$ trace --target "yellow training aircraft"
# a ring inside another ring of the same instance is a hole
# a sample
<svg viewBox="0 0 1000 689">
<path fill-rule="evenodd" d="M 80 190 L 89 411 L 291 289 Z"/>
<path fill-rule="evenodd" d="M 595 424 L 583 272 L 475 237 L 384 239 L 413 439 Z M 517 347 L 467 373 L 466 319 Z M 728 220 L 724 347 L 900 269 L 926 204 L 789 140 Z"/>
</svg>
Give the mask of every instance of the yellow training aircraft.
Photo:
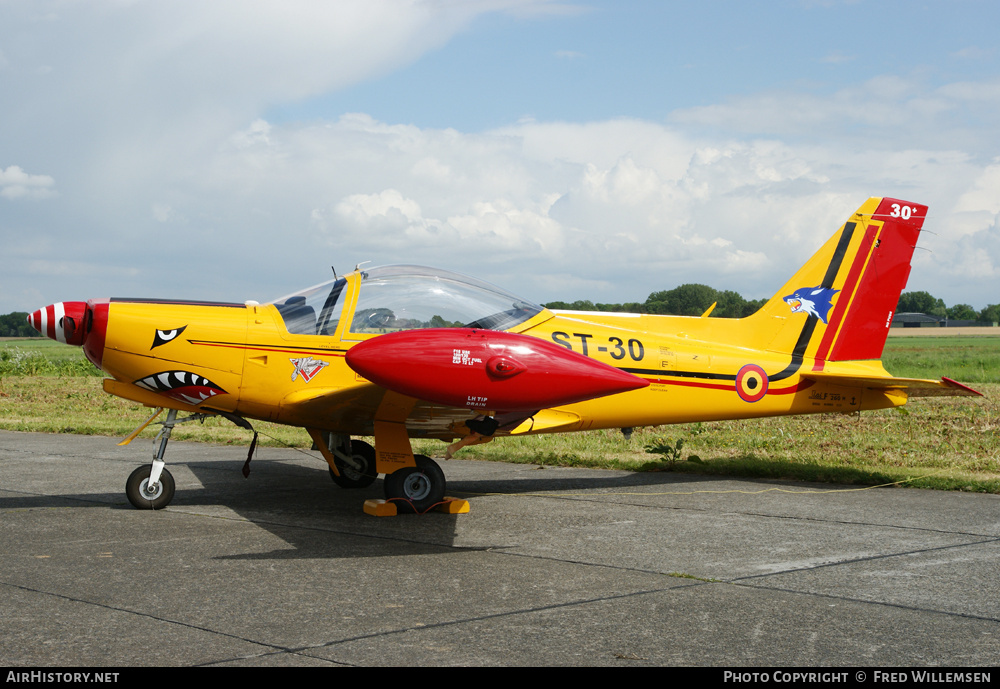
<svg viewBox="0 0 1000 689">
<path fill-rule="evenodd" d="M 420 512 L 443 500 L 445 476 L 433 459 L 411 452 L 410 437 L 456 441 L 447 452 L 501 435 L 563 432 L 782 415 L 881 409 L 905 404 L 910 396 L 980 394 L 955 382 L 896 378 L 887 373 L 879 360 L 926 212 L 926 206 L 890 198 L 870 198 L 844 225 L 756 314 L 741 319 L 550 311 L 476 279 L 430 268 L 397 266 L 360 270 L 266 304 L 118 299 L 55 303 L 27 317 L 38 331 L 61 342 L 82 346 L 88 359 L 108 374 L 104 391 L 168 413 L 152 465 L 136 469 L 125 484 L 129 500 L 138 508 L 162 509 L 173 497 L 174 483 L 162 459 L 174 423 L 218 414 L 248 429 L 251 418 L 306 428 L 327 461 L 333 480 L 343 487 L 367 487 L 382 473 L 387 497 Z M 374 436 L 374 448 L 352 437 Z M 193 414 L 177 420 L 177 411 Z"/>
</svg>

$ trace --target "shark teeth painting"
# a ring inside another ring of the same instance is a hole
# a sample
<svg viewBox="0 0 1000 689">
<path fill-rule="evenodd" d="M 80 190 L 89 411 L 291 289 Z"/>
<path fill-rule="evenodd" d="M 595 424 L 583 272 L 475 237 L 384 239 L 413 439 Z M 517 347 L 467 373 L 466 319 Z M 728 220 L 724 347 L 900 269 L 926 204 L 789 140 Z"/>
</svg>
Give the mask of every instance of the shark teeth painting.
<svg viewBox="0 0 1000 689">
<path fill-rule="evenodd" d="M 209 380 L 197 374 L 188 371 L 178 370 L 156 373 L 135 381 L 133 384 L 153 392 L 158 393 L 187 404 L 196 405 L 219 394 L 227 394 L 225 390 Z"/>
</svg>

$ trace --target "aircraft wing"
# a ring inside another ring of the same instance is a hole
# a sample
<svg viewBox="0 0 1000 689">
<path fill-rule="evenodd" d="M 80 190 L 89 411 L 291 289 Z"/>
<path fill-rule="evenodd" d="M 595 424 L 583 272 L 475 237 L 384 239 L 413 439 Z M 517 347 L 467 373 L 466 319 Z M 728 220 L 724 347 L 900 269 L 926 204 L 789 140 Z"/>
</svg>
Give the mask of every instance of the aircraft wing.
<svg viewBox="0 0 1000 689">
<path fill-rule="evenodd" d="M 393 420 L 406 422 L 407 427 L 424 437 L 448 438 L 467 431 L 459 431 L 467 420 L 476 413 L 467 408 L 439 404 L 399 394 L 373 384 L 346 389 L 326 388 L 299 392 L 286 396 L 281 402 L 280 420 L 293 420 L 306 426 L 326 427 L 335 420 L 335 424 L 356 433 L 372 434 L 374 421 L 384 416 L 392 417 L 396 411 L 406 412 Z M 578 414 L 552 409 L 543 409 L 535 412 L 507 433 L 515 435 L 531 432 L 575 429 L 581 420 Z M 388 405 L 383 405 L 383 400 L 388 400 Z"/>
<path fill-rule="evenodd" d="M 927 379 L 869 376 L 820 372 L 810 372 L 802 375 L 807 379 L 833 384 L 840 384 L 846 386 L 885 390 L 902 390 L 910 397 L 951 396 L 984 396 L 980 392 L 946 377 L 942 377 L 940 381 Z"/>
<path fill-rule="evenodd" d="M 345 360 L 364 383 L 343 387 L 301 389 L 285 396 L 280 402 L 276 421 L 317 428 L 342 428 L 356 434 L 369 434 L 378 421 L 405 423 L 410 433 L 423 437 L 448 437 L 476 414 L 507 416 L 517 425 L 509 429 L 512 434 L 575 428 L 581 420 L 578 415 L 553 409 L 560 406 L 649 386 L 648 381 L 544 340 L 508 332 L 461 328 L 398 331 L 373 338 L 352 347 Z"/>
<path fill-rule="evenodd" d="M 345 432 L 361 435 L 372 435 L 375 421 L 383 419 L 406 423 L 407 427 L 424 437 L 448 437 L 450 428 L 465 421 L 473 415 L 468 409 L 443 405 L 396 393 L 378 385 L 368 383 L 347 388 L 322 388 L 298 391 L 281 399 L 277 420 L 307 427 L 324 428 L 338 428 Z"/>
</svg>

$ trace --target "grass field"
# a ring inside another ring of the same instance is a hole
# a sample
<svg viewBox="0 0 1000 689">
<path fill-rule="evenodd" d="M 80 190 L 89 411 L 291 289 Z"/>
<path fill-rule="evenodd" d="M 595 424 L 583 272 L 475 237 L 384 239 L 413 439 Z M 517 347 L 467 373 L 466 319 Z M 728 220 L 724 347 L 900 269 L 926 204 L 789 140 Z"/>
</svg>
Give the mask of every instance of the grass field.
<svg viewBox="0 0 1000 689">
<path fill-rule="evenodd" d="M 892 337 L 888 339 L 882 358 L 883 363 L 887 370 L 895 376 L 910 377 L 939 378 L 945 376 L 966 383 L 1000 383 L 1000 336 L 986 337 L 980 336 Z"/>
<path fill-rule="evenodd" d="M 870 485 L 897 483 L 919 487 L 1000 493 L 1000 337 L 890 337 L 883 359 L 887 369 L 897 376 L 933 378 L 947 376 L 971 385 L 987 395 L 983 398 L 919 398 L 901 408 L 858 415 L 823 415 L 693 424 L 637 429 L 628 440 L 618 430 L 500 439 L 488 444 L 464 448 L 459 458 L 511 461 L 542 465 L 568 465 L 648 471 L 674 471 L 726 476 L 758 477 Z M 82 350 L 41 339 L 0 341 L 0 429 L 125 436 L 150 414 L 144 407 L 102 393 L 101 374 L 82 358 Z M 248 445 L 252 435 L 217 417 L 203 423 L 177 426 L 173 438 Z M 311 441 L 303 430 L 256 422 L 264 446 L 289 445 L 307 449 Z M 668 443 L 674 448 L 679 439 L 683 443 L 678 457 L 668 458 L 645 451 L 647 445 Z M 445 447 L 438 441 L 416 441 L 416 451 L 439 456 Z M 148 459 L 149 450 L 137 441 L 132 450 L 138 461 Z M 155 435 L 151 426 L 142 437 Z"/>
</svg>

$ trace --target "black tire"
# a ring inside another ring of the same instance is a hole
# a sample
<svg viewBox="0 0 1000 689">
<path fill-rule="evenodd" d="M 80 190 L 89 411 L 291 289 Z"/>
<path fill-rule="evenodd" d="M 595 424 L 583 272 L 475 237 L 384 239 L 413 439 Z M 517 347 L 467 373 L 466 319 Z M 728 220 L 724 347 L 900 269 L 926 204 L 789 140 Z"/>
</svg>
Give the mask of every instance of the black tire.
<svg viewBox="0 0 1000 689">
<path fill-rule="evenodd" d="M 171 501 L 175 492 L 175 482 L 169 471 L 164 468 L 161 473 L 160 478 L 155 490 L 148 491 L 148 481 L 151 471 L 151 465 L 146 465 L 138 468 L 131 473 L 126 483 L 126 494 L 130 503 L 137 509 L 150 509 L 157 510 L 166 507 Z"/>
<path fill-rule="evenodd" d="M 333 481 L 342 488 L 353 489 L 365 488 L 369 486 L 376 480 L 378 473 L 376 469 L 376 454 L 374 448 L 369 444 L 359 440 L 351 440 L 351 448 L 354 461 L 362 465 L 360 470 L 349 466 L 338 457 L 334 460 L 340 475 L 338 476 L 330 469 L 330 475 Z"/>
<path fill-rule="evenodd" d="M 423 513 L 444 499 L 446 484 L 444 473 L 435 461 L 424 455 L 414 455 L 417 467 L 405 467 L 385 476 L 384 486 L 387 499 L 395 504 L 399 513 L 412 512 Z"/>
</svg>

